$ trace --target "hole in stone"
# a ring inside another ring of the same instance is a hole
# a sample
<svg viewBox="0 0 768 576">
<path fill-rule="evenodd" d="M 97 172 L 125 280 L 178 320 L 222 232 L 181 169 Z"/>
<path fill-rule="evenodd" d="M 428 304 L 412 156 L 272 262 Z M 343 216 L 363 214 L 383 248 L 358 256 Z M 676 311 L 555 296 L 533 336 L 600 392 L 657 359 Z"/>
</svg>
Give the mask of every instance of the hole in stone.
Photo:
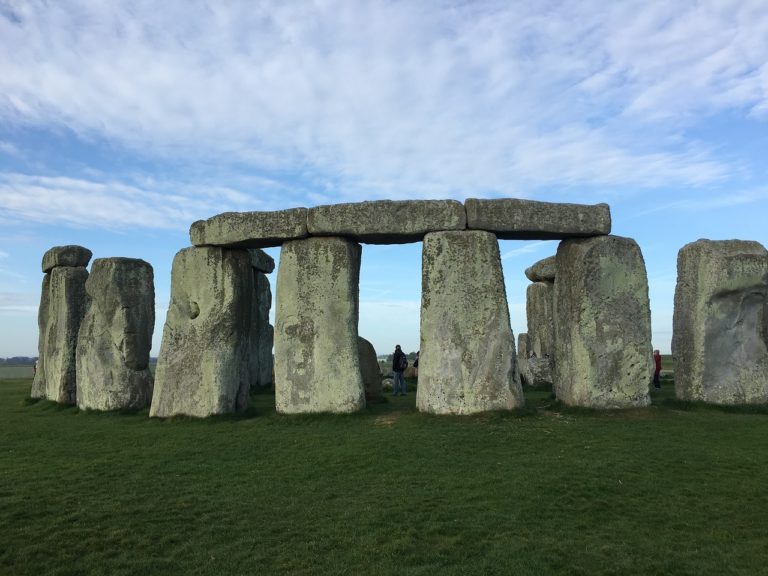
<svg viewBox="0 0 768 576">
<path fill-rule="evenodd" d="M 189 314 L 191 319 L 194 319 L 198 317 L 200 313 L 200 309 L 198 303 L 191 300 L 190 305 L 190 310 Z"/>
</svg>

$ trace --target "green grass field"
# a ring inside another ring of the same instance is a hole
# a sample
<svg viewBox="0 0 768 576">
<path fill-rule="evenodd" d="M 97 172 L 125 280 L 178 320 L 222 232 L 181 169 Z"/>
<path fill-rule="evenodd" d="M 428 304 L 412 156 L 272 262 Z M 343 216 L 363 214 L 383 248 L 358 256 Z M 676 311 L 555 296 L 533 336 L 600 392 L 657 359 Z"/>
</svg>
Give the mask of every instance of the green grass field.
<svg viewBox="0 0 768 576">
<path fill-rule="evenodd" d="M 649 409 L 606 413 L 568 409 L 554 404 L 547 389 L 526 390 L 527 408 L 517 413 L 440 418 L 416 412 L 413 394 L 370 407 L 355 416 L 282 416 L 275 413 L 273 395 L 256 395 L 245 416 L 206 419 L 149 420 L 145 413 L 123 414 L 94 413 L 26 399 L 31 379 L 0 381 L 0 575 L 272 574 L 526 574 L 683 574 L 687 575 L 768 574 L 768 410 L 728 410 L 674 402 L 669 378 Z"/>
</svg>

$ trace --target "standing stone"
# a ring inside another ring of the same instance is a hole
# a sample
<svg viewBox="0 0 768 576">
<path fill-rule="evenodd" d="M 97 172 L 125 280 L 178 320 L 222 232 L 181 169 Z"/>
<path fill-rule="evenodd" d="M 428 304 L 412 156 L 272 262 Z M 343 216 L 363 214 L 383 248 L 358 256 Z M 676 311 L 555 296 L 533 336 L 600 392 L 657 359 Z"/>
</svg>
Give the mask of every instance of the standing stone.
<svg viewBox="0 0 768 576">
<path fill-rule="evenodd" d="M 149 406 L 152 397 L 153 377 L 149 367 L 149 357 L 155 320 L 153 271 L 150 264 L 140 259 L 124 258 L 104 258 L 94 260 L 86 285 L 89 304 L 79 331 L 77 353 L 77 405 L 82 409 L 112 410 L 117 409 L 140 409 Z"/>
<path fill-rule="evenodd" d="M 76 368 L 76 353 L 78 333 L 87 305 L 87 296 L 85 288 L 88 272 L 84 267 L 54 267 L 50 273 L 50 281 L 42 283 L 44 292 L 41 298 L 41 309 L 39 313 L 39 321 L 41 325 L 39 362 L 32 393 L 35 397 L 40 397 L 64 404 L 75 404 L 77 379 Z M 45 322 L 44 329 L 41 322 Z M 48 288 L 46 296 L 46 283 Z"/>
<path fill-rule="evenodd" d="M 275 390 L 277 411 L 283 413 L 328 412 L 343 413 L 357 411 L 365 406 L 364 390 L 359 361 L 357 325 L 359 313 L 359 276 L 361 252 L 360 245 L 351 241 L 334 237 L 319 237 L 287 242 L 282 246 L 277 283 L 275 341 Z"/>
<path fill-rule="evenodd" d="M 253 301 L 252 315 L 251 350 L 250 354 L 252 381 L 252 387 L 264 389 L 270 387 L 272 383 L 273 361 L 272 353 L 274 328 L 269 322 L 272 295 L 269 281 L 266 275 L 254 268 L 254 283 L 255 291 Z"/>
<path fill-rule="evenodd" d="M 383 400 L 382 376 L 375 349 L 369 341 L 361 337 L 358 337 L 358 347 L 361 373 L 364 387 L 366 402 L 374 402 Z"/>
<path fill-rule="evenodd" d="M 672 351 L 675 361 L 675 389 L 678 399 L 724 404 L 751 404 L 768 402 L 768 251 L 758 242 L 733 240 L 723 241 L 698 240 L 683 247 L 678 254 L 678 273 L 674 304 Z"/>
<path fill-rule="evenodd" d="M 532 378 L 527 364 L 528 358 L 529 341 L 527 333 L 518 333 L 517 356 L 517 363 L 520 379 L 522 385 L 530 385 Z"/>
<path fill-rule="evenodd" d="M 232 250 L 214 247 L 192 247 L 180 251 L 174 258 L 171 283 L 171 299 L 166 319 L 157 367 L 150 416 L 167 417 L 182 414 L 199 417 L 241 411 L 246 409 L 251 378 L 249 362 L 252 302 L 254 291 L 251 261 L 247 250 Z"/>
<path fill-rule="evenodd" d="M 46 342 L 50 310 L 50 289 L 51 273 L 46 273 L 43 280 L 41 292 L 41 298 L 38 313 L 39 343 L 38 344 L 38 359 L 32 387 L 30 395 L 32 399 L 46 399 L 45 368 Z"/>
<path fill-rule="evenodd" d="M 628 408 L 648 405 L 650 400 L 648 391 L 652 372 L 650 313 L 646 271 L 641 251 L 634 240 L 615 236 L 604 236 L 594 238 L 562 241 L 557 252 L 557 280 L 555 284 L 555 343 L 554 390 L 559 399 L 569 405 L 597 408 Z"/>
<path fill-rule="evenodd" d="M 555 348 L 554 319 L 554 283 L 543 281 L 530 284 L 527 289 L 526 308 L 528 330 L 529 354 L 533 352 L 540 358 L 552 356 Z"/>
<path fill-rule="evenodd" d="M 420 355 L 417 406 L 421 411 L 439 414 L 468 414 L 491 410 L 513 409 L 524 403 L 516 362 L 514 339 L 510 324 L 498 243 L 494 234 L 480 231 L 450 231 L 427 234 L 424 239 L 423 252 Z"/>
</svg>

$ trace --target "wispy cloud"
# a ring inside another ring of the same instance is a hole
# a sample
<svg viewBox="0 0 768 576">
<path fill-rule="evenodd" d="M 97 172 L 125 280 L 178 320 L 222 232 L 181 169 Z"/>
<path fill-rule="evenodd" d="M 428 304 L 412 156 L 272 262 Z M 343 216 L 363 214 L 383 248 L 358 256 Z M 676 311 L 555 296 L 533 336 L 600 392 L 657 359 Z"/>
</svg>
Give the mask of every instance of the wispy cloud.
<svg viewBox="0 0 768 576">
<path fill-rule="evenodd" d="M 596 1 L 425 3 L 326 0 L 312 3 L 256 2 L 57 2 L 32 1 L 13 3 L 0 16 L 0 119 L 11 125 L 64 126 L 85 139 L 106 138 L 141 154 L 239 166 L 247 170 L 298 174 L 319 202 L 367 195 L 397 198 L 453 196 L 471 190 L 490 195 L 529 195 L 537 186 L 703 184 L 726 178 L 739 168 L 716 158 L 705 142 L 693 142 L 680 135 L 700 117 L 726 110 L 759 117 L 768 105 L 768 15 L 763 0 L 723 0 L 716 2 L 629 1 L 607 5 Z M 184 210 L 161 203 L 160 222 L 180 220 Z"/>
<path fill-rule="evenodd" d="M 3 259 L 8 257 L 9 255 L 8 253 L 1 250 L 0 251 L 0 259 Z"/>
<path fill-rule="evenodd" d="M 745 190 L 709 196 L 699 195 L 654 206 L 646 210 L 638 212 L 631 217 L 635 218 L 643 217 L 650 214 L 675 210 L 681 213 L 710 211 L 768 201 L 768 189 L 758 189 L 754 190 Z"/>
<path fill-rule="evenodd" d="M 501 259 L 504 260 L 533 253 L 538 252 L 545 246 L 555 243 L 557 241 L 549 240 L 542 241 L 527 242 L 523 245 L 508 251 L 506 251 L 501 255 Z"/>
</svg>

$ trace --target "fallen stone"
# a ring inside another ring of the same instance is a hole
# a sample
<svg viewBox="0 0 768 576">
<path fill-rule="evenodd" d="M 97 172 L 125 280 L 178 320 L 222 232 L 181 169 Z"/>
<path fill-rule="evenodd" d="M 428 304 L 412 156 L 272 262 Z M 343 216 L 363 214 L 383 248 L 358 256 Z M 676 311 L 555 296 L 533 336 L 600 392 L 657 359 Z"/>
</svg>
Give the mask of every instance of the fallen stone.
<svg viewBox="0 0 768 576">
<path fill-rule="evenodd" d="M 467 228 L 494 232 L 499 239 L 561 239 L 575 237 L 588 237 L 609 234 L 611 229 L 610 209 L 607 204 L 590 205 L 553 203 L 516 199 L 493 199 L 489 200 L 467 199 L 465 205 L 467 216 Z"/>
<path fill-rule="evenodd" d="M 556 256 L 551 256 L 535 263 L 530 267 L 525 270 L 526 277 L 533 282 L 554 282 L 556 275 Z"/>
<path fill-rule="evenodd" d="M 672 353 L 675 358 L 675 392 L 678 399 L 728 405 L 768 403 L 768 251 L 758 242 L 734 240 L 719 241 L 699 240 L 683 247 L 678 253 L 673 325 Z"/>
<path fill-rule="evenodd" d="M 193 247 L 179 251 L 173 261 L 171 284 L 171 299 L 166 319 L 156 371 L 154 392 L 149 416 L 162 417 L 185 415 L 198 417 L 242 411 L 247 405 L 251 379 L 249 356 L 251 351 L 252 301 L 255 290 L 250 256 L 246 250 L 231 250 L 215 247 Z"/>
<path fill-rule="evenodd" d="M 646 406 L 650 403 L 649 389 L 652 373 L 650 314 L 646 271 L 641 251 L 634 240 L 615 236 L 602 236 L 594 238 L 562 241 L 557 252 L 557 280 L 555 284 L 555 318 L 554 391 L 559 399 L 568 405 L 607 409 Z"/>
<path fill-rule="evenodd" d="M 329 412 L 340 413 L 357 411 L 365 407 L 364 388 L 360 369 L 357 330 L 359 311 L 358 295 L 361 248 L 359 244 L 341 238 L 327 237 L 291 241 L 284 244 L 280 256 L 276 300 L 275 353 L 275 391 L 277 411 L 283 413 Z"/>
<path fill-rule="evenodd" d="M 365 399 L 367 403 L 380 401 L 383 397 L 382 386 L 382 376 L 375 349 L 369 341 L 361 337 L 358 337 L 358 346 L 360 361 L 360 367 L 365 393 Z"/>
<path fill-rule="evenodd" d="M 101 258 L 94 261 L 86 285 L 89 303 L 79 331 L 77 353 L 77 405 L 82 409 L 110 410 L 123 409 L 141 409 L 149 406 L 152 398 L 153 377 L 148 365 L 155 319 L 153 270 L 150 264 L 140 259 L 124 258 Z"/>
<path fill-rule="evenodd" d="M 47 273 L 56 267 L 86 267 L 92 257 L 92 253 L 89 249 L 76 245 L 67 245 L 63 246 L 57 246 L 50 249 L 44 254 L 42 261 L 42 272 Z"/>
<path fill-rule="evenodd" d="M 77 376 L 76 365 L 76 353 L 78 333 L 87 305 L 87 294 L 85 288 L 88 272 L 84 267 L 54 267 L 49 274 L 49 280 L 43 282 L 43 289 L 48 291 L 41 296 L 41 307 L 39 321 L 44 321 L 45 327 L 41 326 L 38 367 L 33 386 L 33 397 L 44 398 L 60 403 L 73 405 L 76 401 Z M 43 311 L 47 306 L 47 313 Z"/>
<path fill-rule="evenodd" d="M 554 354 L 555 348 L 554 317 L 554 284 L 550 282 L 534 282 L 527 287 L 526 300 L 526 312 L 527 316 L 529 353 L 534 353 L 539 357 Z"/>
<path fill-rule="evenodd" d="M 191 243 L 195 246 L 210 245 L 214 246 L 248 248 L 260 248 L 280 246 L 284 241 L 307 237 L 307 208 L 295 208 L 280 211 L 262 212 L 231 212 L 223 213 L 208 219 L 194 222 L 190 229 Z"/>
<path fill-rule="evenodd" d="M 444 230 L 462 230 L 466 228 L 466 216 L 464 208 L 461 203 L 451 200 L 430 200 L 396 201 L 382 200 L 320 206 L 309 209 L 307 225 L 310 236 L 344 236 L 363 243 L 382 244 L 404 243 L 421 241 L 426 233 Z"/>
<path fill-rule="evenodd" d="M 452 231 L 427 234 L 424 239 L 421 318 L 421 337 L 417 407 L 421 411 L 439 414 L 468 414 L 491 410 L 508 410 L 522 405 L 524 401 L 516 365 L 514 338 L 510 325 L 503 275 L 497 240 L 493 234 L 480 231 Z"/>
</svg>

